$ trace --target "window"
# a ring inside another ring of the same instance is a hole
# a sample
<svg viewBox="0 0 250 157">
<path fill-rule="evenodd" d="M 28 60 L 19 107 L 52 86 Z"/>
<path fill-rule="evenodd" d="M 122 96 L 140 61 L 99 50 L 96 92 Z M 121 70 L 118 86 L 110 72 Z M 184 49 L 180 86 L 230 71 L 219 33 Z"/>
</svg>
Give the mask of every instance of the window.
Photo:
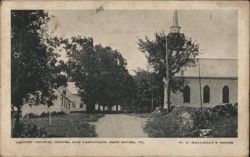
<svg viewBox="0 0 250 157">
<path fill-rule="evenodd" d="M 209 86 L 206 85 L 203 89 L 203 102 L 205 103 L 209 103 L 210 101 L 210 90 Z"/>
<path fill-rule="evenodd" d="M 183 95 L 183 99 L 184 103 L 190 103 L 190 88 L 187 84 L 184 88 Z"/>
<path fill-rule="evenodd" d="M 65 98 L 61 97 L 62 98 L 62 102 L 61 106 L 63 107 L 64 103 L 64 99 Z"/>
<path fill-rule="evenodd" d="M 228 86 L 224 86 L 223 89 L 222 93 L 223 91 L 222 95 L 223 94 L 222 98 L 224 100 L 221 102 L 225 103 L 229 103 L 229 87 Z"/>
<path fill-rule="evenodd" d="M 80 103 L 80 108 L 83 108 L 83 103 Z"/>
<path fill-rule="evenodd" d="M 63 90 L 63 93 L 66 97 L 66 90 Z"/>
</svg>

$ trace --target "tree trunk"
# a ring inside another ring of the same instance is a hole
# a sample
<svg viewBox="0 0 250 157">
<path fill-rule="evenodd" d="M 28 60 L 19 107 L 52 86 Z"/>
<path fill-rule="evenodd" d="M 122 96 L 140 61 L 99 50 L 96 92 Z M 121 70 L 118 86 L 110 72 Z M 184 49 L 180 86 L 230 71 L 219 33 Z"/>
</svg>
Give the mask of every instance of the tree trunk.
<svg viewBox="0 0 250 157">
<path fill-rule="evenodd" d="M 17 108 L 17 112 L 15 116 L 15 120 L 14 131 L 15 136 L 19 137 L 21 133 L 20 120 L 21 107 L 19 105 Z"/>
<path fill-rule="evenodd" d="M 164 106 L 161 104 L 163 104 L 162 101 L 163 103 L 162 99 L 162 95 L 160 95 L 159 98 L 159 108 L 162 109 L 163 109 Z"/>
<path fill-rule="evenodd" d="M 170 76 L 169 80 L 167 92 L 167 98 L 168 102 L 167 100 L 168 108 L 167 112 L 170 113 L 171 111 L 171 100 L 170 102 L 171 94 L 171 89 L 170 91 L 171 87 L 171 78 Z"/>
<path fill-rule="evenodd" d="M 153 92 L 152 91 L 151 100 L 151 112 L 153 112 L 153 108 L 154 102 L 153 96 L 154 96 Z"/>
<path fill-rule="evenodd" d="M 51 120 L 51 112 L 49 108 L 49 125 L 50 127 L 52 123 Z"/>
<path fill-rule="evenodd" d="M 100 104 L 98 102 L 98 110 L 100 113 L 101 109 Z"/>
<path fill-rule="evenodd" d="M 118 111 L 118 105 L 116 105 L 116 111 Z"/>
<path fill-rule="evenodd" d="M 112 107 L 113 106 L 108 106 L 109 113 L 110 111 L 111 113 Z"/>
<path fill-rule="evenodd" d="M 95 110 L 95 104 L 87 104 L 87 112 L 89 113 L 93 113 Z"/>
</svg>

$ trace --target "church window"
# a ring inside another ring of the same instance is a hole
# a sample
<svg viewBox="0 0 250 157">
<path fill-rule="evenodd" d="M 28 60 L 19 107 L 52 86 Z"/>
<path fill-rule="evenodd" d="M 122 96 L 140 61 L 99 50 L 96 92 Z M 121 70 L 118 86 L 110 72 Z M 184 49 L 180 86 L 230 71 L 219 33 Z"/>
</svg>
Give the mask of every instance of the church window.
<svg viewBox="0 0 250 157">
<path fill-rule="evenodd" d="M 229 103 L 229 87 L 228 86 L 224 86 L 223 89 L 222 93 L 223 91 L 222 95 L 223 93 L 223 103 Z"/>
<path fill-rule="evenodd" d="M 183 99 L 184 103 L 190 103 L 190 88 L 187 84 L 184 88 L 183 95 Z"/>
<path fill-rule="evenodd" d="M 203 89 L 203 102 L 205 103 L 209 103 L 210 101 L 210 90 L 209 86 L 206 85 Z"/>
</svg>

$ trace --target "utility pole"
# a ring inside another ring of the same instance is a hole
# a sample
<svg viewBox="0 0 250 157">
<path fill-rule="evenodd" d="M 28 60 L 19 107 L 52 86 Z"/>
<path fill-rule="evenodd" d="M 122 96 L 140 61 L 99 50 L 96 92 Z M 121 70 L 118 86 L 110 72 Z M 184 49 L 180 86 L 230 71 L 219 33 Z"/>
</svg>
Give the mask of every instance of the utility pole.
<svg viewBox="0 0 250 157">
<path fill-rule="evenodd" d="M 163 78 L 164 86 L 164 109 L 168 111 L 169 113 L 170 111 L 171 104 L 170 97 L 170 84 L 171 76 L 169 64 L 168 52 L 167 39 L 167 34 L 166 37 L 166 59 L 165 57 L 166 61 L 166 77 Z M 173 16 L 173 24 L 170 28 L 170 32 L 173 33 L 180 33 L 180 31 L 181 27 L 178 24 L 178 14 L 177 10 L 175 10 Z"/>
<path fill-rule="evenodd" d="M 51 108 L 49 106 L 49 124 L 51 127 Z"/>
<path fill-rule="evenodd" d="M 152 90 L 151 95 L 151 112 L 153 112 L 154 100 L 154 95 Z"/>
<path fill-rule="evenodd" d="M 168 95 L 169 81 L 169 75 L 168 77 L 169 73 L 168 75 L 169 70 L 168 57 L 168 53 L 167 48 L 168 50 L 167 45 L 167 34 L 166 37 L 166 55 L 165 59 L 166 65 L 166 75 L 163 79 L 164 85 L 164 110 L 167 110 L 168 113 L 170 111 L 169 104 L 170 104 Z"/>
<path fill-rule="evenodd" d="M 200 63 L 198 58 L 199 73 L 199 80 L 200 94 L 200 100 L 201 114 L 202 112 L 202 105 L 203 107 L 202 100 L 202 93 L 201 84 L 201 80 L 200 67 Z"/>
</svg>

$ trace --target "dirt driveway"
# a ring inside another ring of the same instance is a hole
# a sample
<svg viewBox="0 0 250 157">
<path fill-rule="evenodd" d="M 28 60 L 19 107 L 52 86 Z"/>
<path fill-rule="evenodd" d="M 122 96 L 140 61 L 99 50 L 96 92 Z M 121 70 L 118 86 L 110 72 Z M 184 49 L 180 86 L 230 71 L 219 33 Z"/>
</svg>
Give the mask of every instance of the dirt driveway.
<svg viewBox="0 0 250 157">
<path fill-rule="evenodd" d="M 91 123 L 96 126 L 96 133 L 98 137 L 108 137 L 117 138 L 122 137 L 120 138 L 133 137 L 148 137 L 148 136 L 145 132 L 144 134 L 143 128 L 146 122 L 147 118 L 143 118 L 135 116 L 123 114 L 107 114 L 103 117 L 101 118 L 96 122 Z"/>
</svg>

